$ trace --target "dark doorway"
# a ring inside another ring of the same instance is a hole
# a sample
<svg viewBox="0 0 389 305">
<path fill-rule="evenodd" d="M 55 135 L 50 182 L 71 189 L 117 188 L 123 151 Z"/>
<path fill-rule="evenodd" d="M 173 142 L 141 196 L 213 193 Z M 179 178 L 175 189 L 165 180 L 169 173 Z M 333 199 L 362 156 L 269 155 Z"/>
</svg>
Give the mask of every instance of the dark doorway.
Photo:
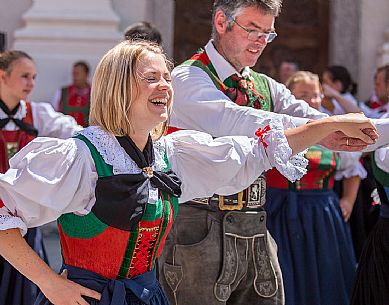
<svg viewBox="0 0 389 305">
<path fill-rule="evenodd" d="M 1 52 L 5 51 L 6 45 L 6 34 L 2 32 L 0 32 L 0 52 Z"/>
</svg>

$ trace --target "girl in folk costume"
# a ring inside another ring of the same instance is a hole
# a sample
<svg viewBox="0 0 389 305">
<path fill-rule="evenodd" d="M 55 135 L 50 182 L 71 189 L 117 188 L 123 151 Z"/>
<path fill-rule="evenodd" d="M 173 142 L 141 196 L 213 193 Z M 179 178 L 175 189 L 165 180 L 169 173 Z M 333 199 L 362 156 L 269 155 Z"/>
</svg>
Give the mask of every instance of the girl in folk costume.
<svg viewBox="0 0 389 305">
<path fill-rule="evenodd" d="M 322 86 L 324 95 L 319 110 L 330 115 L 336 115 L 353 112 L 363 112 L 359 107 L 358 102 L 354 96 L 357 90 L 357 85 L 353 81 L 349 72 L 344 66 L 330 66 L 323 72 L 322 79 Z"/>
<path fill-rule="evenodd" d="M 80 128 L 73 119 L 56 112 L 49 105 L 27 102 L 27 97 L 34 87 L 36 74 L 35 64 L 30 56 L 22 51 L 13 51 L 0 52 L 0 173 L 6 172 L 9 166 L 9 159 L 38 135 L 58 137 L 69 137 Z M 0 281 L 0 304 L 14 305 L 29 304 L 37 296 L 38 288 L 18 272 L 6 261 L 1 258 Z M 42 258 L 46 260 L 41 234 L 38 229 L 31 229 L 25 237 L 28 243 Z M 0 218 L 0 223 L 4 223 L 4 218 Z"/>
<path fill-rule="evenodd" d="M 383 305 L 387 304 L 389 297 L 389 264 L 388 260 L 389 256 L 389 239 L 388 235 L 389 229 L 389 147 L 385 147 L 379 149 L 374 152 L 373 165 L 373 172 L 376 180 L 379 199 L 374 200 L 381 203 L 380 208 L 380 216 L 372 231 L 371 231 L 365 244 L 357 270 L 357 274 L 352 296 L 351 305 L 358 305 L 366 304 L 375 305 Z"/>
<path fill-rule="evenodd" d="M 180 131 L 162 138 L 172 103 L 172 93 L 169 65 L 159 46 L 146 42 L 132 42 L 124 41 L 109 51 L 98 64 L 92 84 L 90 126 L 68 140 L 42 138 L 34 140 L 11 160 L 11 169 L 0 177 L 0 196 L 5 205 L 0 209 L 3 219 L 0 229 L 0 253 L 28 278 L 38 285 L 42 292 L 35 304 L 154 304 L 168 304 L 167 300 L 156 278 L 155 263 L 177 212 L 178 200 L 186 201 L 196 197 L 211 197 L 214 191 L 226 195 L 237 192 L 247 187 L 264 171 L 274 166 L 293 181 L 304 173 L 302 156 L 295 154 L 336 130 L 341 130 L 349 136 L 372 142 L 371 137 L 375 138 L 375 127 L 363 115 L 356 115 L 328 118 L 301 127 L 284 130 L 284 125 L 289 122 L 287 117 L 271 116 L 259 126 L 258 138 L 228 137 L 214 139 L 208 134 L 192 131 Z M 21 236 L 28 228 L 44 224 L 57 218 L 64 262 L 62 275 L 57 275 L 30 249 Z M 367 127 L 371 138 L 362 132 Z"/>
<path fill-rule="evenodd" d="M 376 149 L 372 163 L 373 173 L 376 180 L 379 197 L 380 204 L 380 217 L 369 235 L 364 247 L 358 267 L 357 274 L 352 296 L 351 305 L 362 305 L 366 304 L 373 305 L 383 305 L 388 304 L 389 294 L 389 200 L 389 146 Z M 386 96 L 389 103 L 389 64 L 384 68 L 385 76 Z M 381 121 L 389 118 L 389 114 L 385 113 L 382 118 Z"/>
<path fill-rule="evenodd" d="M 357 195 L 360 178 L 366 177 L 366 172 L 359 162 L 360 153 L 341 152 L 337 153 L 319 146 L 311 146 L 305 155 L 309 161 L 307 174 L 295 183 L 291 183 L 275 170 L 270 171 L 267 177 L 267 184 L 268 188 L 266 209 L 268 213 L 268 227 L 270 232 L 275 239 L 279 249 L 279 259 L 285 287 L 285 297 L 287 305 L 306 305 L 314 303 L 318 305 L 333 304 L 348 304 L 356 267 L 356 263 L 348 221 Z M 305 71 L 298 71 L 287 80 L 286 85 L 297 99 L 305 100 L 312 108 L 319 109 L 321 105 L 322 93 L 318 75 Z M 334 190 L 334 180 L 343 179 L 343 193 L 340 200 Z"/>
</svg>

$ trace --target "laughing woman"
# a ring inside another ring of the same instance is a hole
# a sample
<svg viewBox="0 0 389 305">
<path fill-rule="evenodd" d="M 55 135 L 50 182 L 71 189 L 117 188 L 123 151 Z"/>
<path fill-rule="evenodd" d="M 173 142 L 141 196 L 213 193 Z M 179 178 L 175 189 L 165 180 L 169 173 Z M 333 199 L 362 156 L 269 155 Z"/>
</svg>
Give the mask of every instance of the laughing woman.
<svg viewBox="0 0 389 305">
<path fill-rule="evenodd" d="M 198 197 L 212 196 L 215 189 L 220 194 L 231 194 L 247 187 L 264 171 L 274 166 L 291 180 L 299 179 L 304 172 L 302 156 L 297 153 L 333 132 L 340 130 L 350 137 L 360 138 L 368 143 L 374 142 L 360 130 L 367 128 L 374 134 L 376 129 L 362 114 L 328 118 L 301 127 L 284 130 L 289 121 L 288 117 L 273 115 L 259 126 L 258 138 L 226 137 L 213 140 L 210 135 L 192 131 L 181 131 L 169 136 L 161 137 L 172 105 L 172 93 L 169 65 L 159 46 L 144 42 L 122 42 L 107 53 L 99 63 L 93 80 L 91 100 L 90 127 L 83 130 L 74 138 L 67 140 L 40 138 L 33 141 L 10 161 L 11 169 L 0 177 L 0 196 L 5 206 L 1 207 L 0 240 L 0 254 L 40 288 L 43 293 L 35 304 L 156 304 L 168 304 L 167 300 L 156 278 L 154 264 L 163 247 L 165 239 L 177 212 L 178 198 L 183 201 Z M 25 242 L 22 236 L 29 229 L 56 219 L 58 221 L 64 264 L 61 276 L 52 271 Z"/>
<path fill-rule="evenodd" d="M 27 101 L 28 96 L 35 86 L 36 68 L 32 59 L 26 52 L 12 50 L 0 53 L 0 173 L 6 172 L 9 166 L 8 161 L 14 154 L 37 136 L 49 136 L 63 138 L 70 137 L 81 128 L 72 118 L 57 112 L 48 104 L 31 102 Z M 25 278 L 6 261 L 0 258 L 0 304 L 13 305 L 31 305 L 31 300 L 36 298 L 39 290 L 34 284 Z M 28 243 L 42 258 L 46 259 L 40 229 L 32 229 L 24 236 Z M 0 216 L 0 224 L 5 225 L 5 218 Z M 0 199 L 0 206 L 3 205 Z"/>
</svg>

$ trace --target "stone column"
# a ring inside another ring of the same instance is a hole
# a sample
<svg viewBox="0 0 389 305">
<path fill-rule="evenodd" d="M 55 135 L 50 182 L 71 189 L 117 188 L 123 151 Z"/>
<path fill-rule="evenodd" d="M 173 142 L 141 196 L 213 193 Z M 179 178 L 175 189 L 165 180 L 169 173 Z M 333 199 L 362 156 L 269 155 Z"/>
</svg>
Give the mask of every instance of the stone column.
<svg viewBox="0 0 389 305">
<path fill-rule="evenodd" d="M 377 65 L 379 66 L 383 66 L 384 65 L 389 64 L 389 28 L 387 28 L 385 34 L 385 41 L 379 51 L 378 61 Z"/>
<path fill-rule="evenodd" d="M 163 47 L 166 53 L 172 57 L 174 52 L 174 23 L 175 15 L 174 17 L 175 7 L 175 0 L 155 0 L 154 8 L 155 7 L 153 19 L 155 24 L 160 30 L 162 34 L 163 42 Z"/>
<path fill-rule="evenodd" d="M 371 0 L 363 0 L 361 9 L 360 28 L 361 30 L 359 46 L 359 71 L 358 86 L 359 98 L 363 101 L 368 100 L 374 91 L 374 74 L 377 67 L 382 65 L 385 61 L 385 41 L 386 43 L 386 63 L 389 63 L 389 20 L 387 14 L 389 7 L 389 2 L 386 0 L 375 0 L 373 6 Z M 385 40 L 385 32 L 387 33 Z"/>
<path fill-rule="evenodd" d="M 56 89 L 67 84 L 71 81 L 71 69 L 74 62 L 80 60 L 86 60 L 90 65 L 92 78 L 94 69 L 102 55 L 109 49 L 121 40 L 122 36 L 118 29 L 119 19 L 113 11 L 110 0 L 34 0 L 33 5 L 23 17 L 25 27 L 15 32 L 14 48 L 24 50 L 34 58 L 38 69 L 38 76 L 35 88 L 30 98 L 36 101 L 50 101 Z"/>
<path fill-rule="evenodd" d="M 330 32 L 329 65 L 343 65 L 349 70 L 354 79 L 357 79 L 359 71 L 359 65 L 358 67 L 359 57 L 358 49 L 359 51 L 360 27 L 360 0 L 330 0 Z"/>
</svg>

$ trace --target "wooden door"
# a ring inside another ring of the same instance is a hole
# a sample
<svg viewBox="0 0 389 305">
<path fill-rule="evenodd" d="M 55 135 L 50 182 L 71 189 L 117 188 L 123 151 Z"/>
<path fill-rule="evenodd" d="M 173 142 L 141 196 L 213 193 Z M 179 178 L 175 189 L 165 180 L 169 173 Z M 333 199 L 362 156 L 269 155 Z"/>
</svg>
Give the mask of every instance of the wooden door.
<svg viewBox="0 0 389 305">
<path fill-rule="evenodd" d="M 192 56 L 198 48 L 205 46 L 210 38 L 212 25 L 211 27 L 212 6 L 213 2 L 212 0 L 176 0 L 175 17 L 174 46 L 174 60 L 176 64 L 179 64 Z"/>
<path fill-rule="evenodd" d="M 274 41 L 267 46 L 254 69 L 267 74 L 276 78 L 276 69 L 282 60 L 296 61 L 299 65 L 301 69 L 308 70 L 318 73 L 324 69 L 328 61 L 328 48 L 329 8 L 329 0 L 284 0 L 281 14 L 276 20 L 276 29 L 278 36 Z M 174 60 L 177 65 L 192 56 L 197 49 L 205 45 L 210 38 L 211 28 L 212 0 L 176 0 L 174 45 Z"/>
<path fill-rule="evenodd" d="M 6 47 L 6 34 L 2 32 L 0 32 L 0 52 L 1 52 L 5 51 Z"/>
</svg>

